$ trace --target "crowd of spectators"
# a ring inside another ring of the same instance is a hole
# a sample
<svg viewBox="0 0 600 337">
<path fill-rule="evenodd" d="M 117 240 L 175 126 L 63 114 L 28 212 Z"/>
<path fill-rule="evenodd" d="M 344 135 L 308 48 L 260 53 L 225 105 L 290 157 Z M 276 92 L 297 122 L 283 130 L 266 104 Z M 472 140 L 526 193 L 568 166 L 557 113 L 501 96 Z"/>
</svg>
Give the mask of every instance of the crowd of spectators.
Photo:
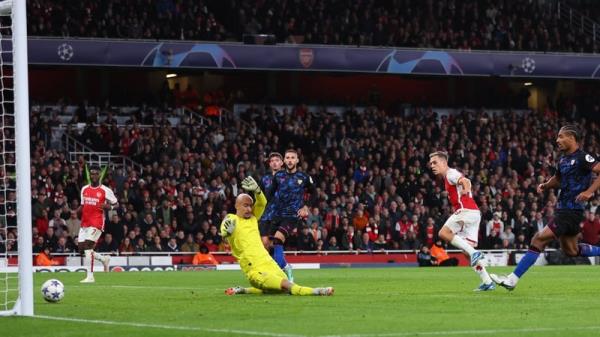
<svg viewBox="0 0 600 337">
<path fill-rule="evenodd" d="M 250 107 L 240 119 L 229 116 L 221 123 L 211 120 L 202 124 L 185 119 L 175 128 L 158 119 L 153 127 L 141 127 L 137 124 L 118 126 L 109 120 L 97 126 L 89 125 L 79 138 L 96 140 L 89 145 L 114 144 L 113 151 L 128 156 L 142 165 L 143 171 L 129 168 L 109 170 L 104 183 L 113 189 L 119 199 L 119 208 L 108 212 L 105 234 L 97 249 L 104 252 L 196 252 L 205 247 L 212 252 L 230 249 L 218 234 L 221 218 L 233 210 L 234 198 L 240 191 L 239 183 L 247 174 L 257 178 L 266 173 L 265 159 L 268 152 L 296 148 L 300 154 L 300 169 L 310 174 L 316 182 L 318 192 L 307 200 L 312 209 L 303 227 L 286 242 L 287 249 L 308 251 L 404 249 L 417 250 L 423 245 L 431 246 L 437 239 L 437 232 L 452 211 L 441 181 L 433 177 L 427 166 L 429 152 L 441 149 L 449 150 L 451 164 L 472 179 L 474 196 L 482 212 L 479 243 L 481 248 L 509 248 L 526 249 L 532 236 L 552 220 L 557 191 L 536 194 L 535 186 L 553 174 L 557 154 L 554 142 L 557 130 L 566 120 L 552 113 L 507 113 L 491 115 L 484 110 L 468 111 L 449 117 L 440 117 L 431 109 L 417 109 L 413 115 L 402 116 L 372 107 L 360 113 L 350 107 L 342 116 L 326 112 L 308 113 L 301 105 L 297 109 L 278 111 L 268 106 L 263 109 Z M 53 123 L 37 112 L 32 112 L 31 144 L 32 162 L 32 199 L 34 252 L 41 252 L 48 244 L 54 252 L 73 252 L 80 222 L 77 212 L 83 178 L 84 158 L 70 163 L 58 143 L 49 142 Z M 584 240 L 597 244 L 600 224 L 600 195 L 589 203 L 584 226 Z M 583 148 L 597 158 L 600 154 L 600 124 L 581 120 L 579 124 L 584 131 Z M 14 221 L 15 193 L 0 196 L 7 221 Z M 16 232 L 10 231 L 2 234 L 14 240 Z M 13 250 L 16 241 L 4 240 Z"/>
<path fill-rule="evenodd" d="M 211 1 L 186 0 L 181 1 L 169 0 L 128 0 L 88 1 L 31 0 L 27 2 L 28 20 L 28 34 L 34 36 L 49 36 L 136 39 L 201 40 L 220 41 L 226 38 L 225 28 L 219 22 L 208 6 Z"/>
<path fill-rule="evenodd" d="M 582 29 L 578 20 L 561 19 L 555 1 L 464 0 L 424 1 L 420 0 L 366 1 L 331 0 L 291 1 L 268 0 L 258 1 L 240 0 L 220 1 L 164 0 L 158 1 L 136 0 L 95 2 L 90 0 L 73 2 L 53 0 L 29 0 L 29 31 L 31 35 L 48 36 L 186 40 L 241 41 L 244 34 L 273 34 L 278 42 L 345 45 L 358 45 L 466 49 L 584 52 L 598 52 L 598 45 L 594 43 L 592 34 Z M 593 1 L 580 0 L 568 2 L 593 19 L 598 11 Z"/>
</svg>

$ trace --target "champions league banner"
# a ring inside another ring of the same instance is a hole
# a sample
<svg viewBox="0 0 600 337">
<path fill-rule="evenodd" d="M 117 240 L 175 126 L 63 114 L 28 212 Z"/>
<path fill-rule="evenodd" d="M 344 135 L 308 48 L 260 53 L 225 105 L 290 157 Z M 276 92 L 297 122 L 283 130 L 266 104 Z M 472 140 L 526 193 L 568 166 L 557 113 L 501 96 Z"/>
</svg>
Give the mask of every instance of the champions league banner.
<svg viewBox="0 0 600 337">
<path fill-rule="evenodd" d="M 31 38 L 29 42 L 29 63 L 37 65 L 64 65 L 130 67 L 170 69 L 185 68 L 215 69 L 320 71 L 339 72 L 359 72 L 374 73 L 467 76 L 540 77 L 595 79 L 600 78 L 600 55 L 552 54 L 516 52 L 452 51 L 359 47 L 288 45 L 269 46 L 217 43 L 131 41 Z"/>
</svg>

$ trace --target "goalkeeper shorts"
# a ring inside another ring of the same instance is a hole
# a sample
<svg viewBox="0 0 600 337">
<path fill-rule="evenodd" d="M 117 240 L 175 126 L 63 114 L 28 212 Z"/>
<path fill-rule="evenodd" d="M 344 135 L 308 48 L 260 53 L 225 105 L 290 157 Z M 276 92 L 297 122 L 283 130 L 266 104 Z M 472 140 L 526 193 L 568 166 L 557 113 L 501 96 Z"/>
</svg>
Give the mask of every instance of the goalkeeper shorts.
<svg viewBox="0 0 600 337">
<path fill-rule="evenodd" d="M 283 280 L 287 280 L 287 277 L 283 271 L 277 266 L 276 268 L 272 267 L 266 268 L 257 268 L 252 270 L 248 272 L 247 277 L 251 285 L 256 288 L 261 289 L 265 291 L 270 291 L 274 292 L 281 291 L 281 284 Z"/>
</svg>

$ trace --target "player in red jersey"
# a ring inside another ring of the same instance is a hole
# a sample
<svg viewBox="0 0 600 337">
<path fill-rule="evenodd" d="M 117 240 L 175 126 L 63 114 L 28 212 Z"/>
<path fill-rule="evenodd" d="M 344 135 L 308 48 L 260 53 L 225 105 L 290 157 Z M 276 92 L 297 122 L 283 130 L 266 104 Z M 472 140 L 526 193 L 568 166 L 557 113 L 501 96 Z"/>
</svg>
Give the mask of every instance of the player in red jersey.
<svg viewBox="0 0 600 337">
<path fill-rule="evenodd" d="M 439 237 L 447 242 L 460 249 L 470 257 L 470 264 L 481 278 L 482 284 L 474 291 L 489 291 L 495 289 L 495 285 L 486 270 L 483 261 L 484 255 L 480 251 L 474 250 L 478 242 L 479 227 L 481 219 L 481 214 L 472 196 L 471 185 L 470 180 L 461 174 L 458 170 L 448 167 L 448 153 L 441 151 L 429 154 L 430 159 L 429 164 L 434 174 L 443 177 L 446 191 L 448 192 L 448 198 L 453 208 L 454 213 L 447 220 L 439 232 Z"/>
<path fill-rule="evenodd" d="M 86 278 L 81 281 L 81 283 L 94 283 L 93 269 L 94 259 L 96 259 L 103 263 L 104 271 L 108 271 L 109 266 L 110 256 L 98 253 L 93 250 L 104 229 L 105 217 L 104 213 L 106 209 L 112 209 L 118 205 L 117 198 L 111 189 L 106 186 L 100 184 L 100 170 L 97 166 L 90 169 L 90 176 L 91 184 L 85 185 L 81 191 L 81 226 L 78 237 L 78 247 L 79 251 L 84 257 L 84 264 L 87 270 Z"/>
</svg>

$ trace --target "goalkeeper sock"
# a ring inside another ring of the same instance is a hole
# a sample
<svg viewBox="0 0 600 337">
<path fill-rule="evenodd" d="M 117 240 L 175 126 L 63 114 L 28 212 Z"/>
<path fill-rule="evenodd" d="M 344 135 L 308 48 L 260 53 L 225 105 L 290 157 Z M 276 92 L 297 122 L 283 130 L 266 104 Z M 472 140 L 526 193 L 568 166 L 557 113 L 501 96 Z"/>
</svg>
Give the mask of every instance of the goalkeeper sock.
<svg viewBox="0 0 600 337">
<path fill-rule="evenodd" d="M 475 254 L 475 249 L 466 241 L 460 237 L 456 235 L 455 234 L 453 238 L 450 242 L 452 245 L 462 250 L 468 254 L 470 257 L 474 252 Z"/>
<path fill-rule="evenodd" d="M 244 293 L 247 294 L 263 294 L 263 290 L 257 288 L 251 287 L 247 287 L 249 288 L 244 288 Z"/>
<path fill-rule="evenodd" d="M 305 296 L 314 295 L 319 295 L 317 294 L 316 294 L 314 288 L 300 286 L 295 284 L 293 284 L 290 293 L 293 295 Z"/>
<path fill-rule="evenodd" d="M 282 270 L 287 264 L 287 262 L 284 256 L 284 252 L 283 245 L 281 244 L 274 244 L 273 249 L 273 258 L 277 263 Z"/>
</svg>

